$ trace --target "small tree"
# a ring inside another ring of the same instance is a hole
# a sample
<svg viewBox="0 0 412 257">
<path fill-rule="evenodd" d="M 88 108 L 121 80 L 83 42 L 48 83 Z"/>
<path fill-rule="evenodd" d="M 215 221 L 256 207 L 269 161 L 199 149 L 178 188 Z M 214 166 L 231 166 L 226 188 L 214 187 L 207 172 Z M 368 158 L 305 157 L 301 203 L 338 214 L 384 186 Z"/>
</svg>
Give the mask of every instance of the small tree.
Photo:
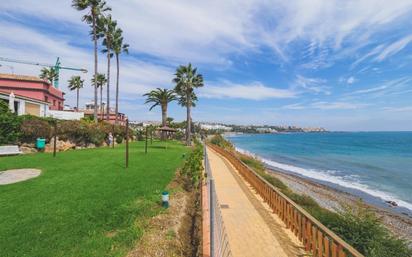
<svg viewBox="0 0 412 257">
<path fill-rule="evenodd" d="M 145 97 L 147 97 L 145 104 L 150 103 L 154 104 L 148 109 L 151 110 L 155 107 L 159 105 L 160 105 L 162 113 L 162 126 L 166 126 L 167 124 L 167 116 L 168 104 L 173 101 L 177 99 L 177 98 L 173 90 L 171 90 L 158 88 L 155 90 L 153 90 L 148 93 L 144 94 Z M 162 133 L 162 139 L 164 139 L 164 133 Z"/>
<path fill-rule="evenodd" d="M 39 76 L 40 78 L 45 80 L 49 82 L 52 86 L 53 84 L 53 82 L 57 79 L 58 75 L 56 70 L 52 67 L 49 68 L 45 67 L 44 68 L 43 67 Z"/>
<path fill-rule="evenodd" d="M 5 144 L 13 144 L 17 143 L 18 140 L 20 135 L 20 120 L 17 115 L 18 114 L 12 113 L 9 109 L 8 104 L 4 101 L 0 100 L 0 145 Z"/>
<path fill-rule="evenodd" d="M 107 80 L 104 74 L 100 73 L 98 73 L 97 78 L 96 80 L 93 76 L 92 80 L 91 80 L 93 85 L 96 85 L 97 88 L 100 88 L 100 115 L 103 120 L 103 111 L 104 111 L 102 99 L 103 97 L 103 86 L 106 84 Z"/>
<path fill-rule="evenodd" d="M 83 88 L 84 83 L 84 79 L 83 81 L 80 76 L 72 76 L 70 80 L 68 81 L 69 85 L 70 86 L 68 86 L 71 91 L 76 90 L 77 101 L 75 102 L 77 103 L 76 106 L 77 109 L 75 110 L 78 111 L 79 109 L 79 91 L 82 87 Z"/>
</svg>

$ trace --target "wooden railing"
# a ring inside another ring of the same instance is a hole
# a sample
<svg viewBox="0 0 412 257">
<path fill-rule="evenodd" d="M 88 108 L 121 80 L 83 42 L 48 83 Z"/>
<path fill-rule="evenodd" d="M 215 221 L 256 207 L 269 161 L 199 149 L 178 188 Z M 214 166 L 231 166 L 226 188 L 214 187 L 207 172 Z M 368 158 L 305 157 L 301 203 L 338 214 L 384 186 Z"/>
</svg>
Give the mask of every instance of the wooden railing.
<svg viewBox="0 0 412 257">
<path fill-rule="evenodd" d="M 224 157 L 237 169 L 240 174 L 257 192 L 286 225 L 304 245 L 306 251 L 317 257 L 363 257 L 363 255 L 322 224 L 305 210 L 290 199 L 279 190 L 269 183 L 235 156 L 232 152 L 227 151 L 215 145 L 209 144 L 208 146 Z"/>
</svg>

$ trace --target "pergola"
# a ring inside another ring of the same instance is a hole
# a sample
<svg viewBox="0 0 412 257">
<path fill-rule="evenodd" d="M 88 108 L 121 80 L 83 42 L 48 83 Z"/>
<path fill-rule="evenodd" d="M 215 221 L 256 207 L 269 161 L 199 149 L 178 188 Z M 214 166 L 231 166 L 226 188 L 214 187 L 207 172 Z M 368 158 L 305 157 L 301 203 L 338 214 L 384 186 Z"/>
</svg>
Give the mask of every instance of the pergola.
<svg viewBox="0 0 412 257">
<path fill-rule="evenodd" d="M 161 133 L 165 132 L 166 136 L 166 139 L 168 139 L 171 134 L 177 132 L 177 130 L 173 128 L 171 128 L 167 126 L 162 126 L 164 127 L 160 127 L 155 130 L 162 132 Z M 167 141 L 165 141 L 166 143 L 165 147 L 167 150 Z"/>
</svg>

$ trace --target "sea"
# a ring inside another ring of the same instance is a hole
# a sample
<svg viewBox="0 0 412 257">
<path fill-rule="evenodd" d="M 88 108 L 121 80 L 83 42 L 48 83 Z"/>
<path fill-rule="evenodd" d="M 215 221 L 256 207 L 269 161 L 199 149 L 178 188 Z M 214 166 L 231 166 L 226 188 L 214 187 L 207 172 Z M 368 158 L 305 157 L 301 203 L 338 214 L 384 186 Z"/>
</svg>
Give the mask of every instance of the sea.
<svg viewBox="0 0 412 257">
<path fill-rule="evenodd" d="M 370 203 L 405 214 L 412 215 L 412 132 L 329 132 L 325 133 L 289 133 L 267 134 L 239 134 L 227 136 L 239 151 L 255 155 L 261 159 L 268 167 L 311 179 L 315 181 L 355 195 Z M 391 207 L 386 201 L 393 201 L 399 206 Z"/>
</svg>

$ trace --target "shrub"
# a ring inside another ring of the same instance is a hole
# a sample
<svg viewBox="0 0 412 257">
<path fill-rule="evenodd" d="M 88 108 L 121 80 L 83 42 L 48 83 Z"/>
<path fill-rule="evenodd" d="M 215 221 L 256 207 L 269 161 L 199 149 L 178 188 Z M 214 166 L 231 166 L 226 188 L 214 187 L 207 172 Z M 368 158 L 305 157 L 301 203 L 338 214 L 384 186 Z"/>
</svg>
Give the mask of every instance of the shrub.
<svg viewBox="0 0 412 257">
<path fill-rule="evenodd" d="M 123 141 L 123 136 L 119 135 L 117 136 L 116 137 L 116 142 L 117 144 L 121 144 Z"/>
<path fill-rule="evenodd" d="M 45 119 L 34 116 L 28 115 L 26 115 L 21 117 L 21 134 L 20 141 L 23 143 L 35 143 L 36 139 L 39 138 L 45 138 L 47 142 L 48 141 L 49 141 L 52 136 L 53 130 L 51 125 L 52 119 Z"/>
<path fill-rule="evenodd" d="M 188 182 L 185 186 L 187 190 L 193 189 L 198 187 L 201 180 L 203 165 L 202 161 L 203 159 L 203 146 L 197 141 L 195 141 L 195 145 L 194 148 L 187 157 L 187 158 L 181 170 L 181 174 L 185 177 L 186 177 Z"/>
<path fill-rule="evenodd" d="M 334 220 L 329 226 L 346 241 L 366 256 L 379 257 L 393 256 L 394 257 L 408 257 L 412 256 L 412 250 L 408 248 L 407 243 L 403 240 L 395 238 L 382 224 L 373 212 L 359 204 L 359 205 L 353 208 L 347 207 L 339 213 L 339 218 Z"/>
<path fill-rule="evenodd" d="M 6 102 L 0 100 L 0 145 L 5 144 L 16 144 L 20 135 L 20 128 L 21 122 L 18 116 L 10 111 Z"/>
<path fill-rule="evenodd" d="M 210 143 L 221 147 L 225 149 L 232 150 L 234 149 L 234 146 L 221 135 L 220 134 L 216 134 L 210 139 Z"/>
</svg>

